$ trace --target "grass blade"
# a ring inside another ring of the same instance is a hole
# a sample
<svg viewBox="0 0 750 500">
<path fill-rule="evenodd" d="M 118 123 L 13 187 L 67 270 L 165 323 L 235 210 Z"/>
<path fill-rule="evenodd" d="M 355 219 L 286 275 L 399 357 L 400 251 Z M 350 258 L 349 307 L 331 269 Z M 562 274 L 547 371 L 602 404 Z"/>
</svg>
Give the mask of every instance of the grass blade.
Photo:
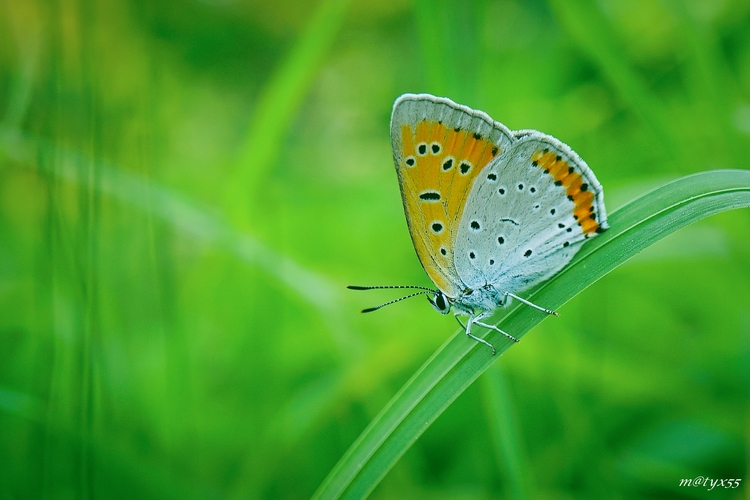
<svg viewBox="0 0 750 500">
<path fill-rule="evenodd" d="M 314 496 L 318 499 L 363 498 L 369 494 L 403 454 L 445 409 L 454 400 L 500 356 L 493 357 L 488 348 L 468 340 L 458 331 L 426 362 L 393 398 L 354 443 L 326 479 Z M 731 171 L 711 171 L 682 178 L 646 194 L 613 213 L 609 220 L 611 226 L 609 230 L 586 245 L 567 268 L 538 288 L 531 296 L 532 301 L 557 309 L 578 293 L 642 250 L 684 226 L 714 214 L 737 208 L 750 207 L 750 171 L 735 170 Z M 521 337 L 547 316 L 528 307 L 514 307 L 498 323 L 502 329 Z M 494 344 L 500 355 L 513 343 L 495 332 L 489 332 L 485 338 Z"/>
<path fill-rule="evenodd" d="M 289 124 L 297 111 L 327 53 L 333 44 L 346 15 L 350 0 L 322 0 L 305 30 L 289 55 L 267 84 L 259 98 L 257 107 L 248 131 L 242 157 L 237 169 L 229 182 L 227 200 L 228 213 L 241 217 L 244 211 L 248 190 L 254 190 L 258 180 L 263 178 L 273 166 Z"/>
<path fill-rule="evenodd" d="M 661 102 L 653 94 L 638 73 L 623 55 L 622 43 L 615 37 L 615 31 L 609 26 L 609 22 L 595 3 L 590 0 L 563 1 L 559 0 L 547 0 L 560 25 L 599 69 L 622 100 L 627 103 L 627 107 L 638 115 L 645 128 L 650 128 L 654 138 L 653 143 L 655 147 L 660 147 L 665 161 L 679 160 L 682 165 L 691 159 L 682 153 L 684 148 L 678 147 L 681 143 L 674 133 L 675 128 L 668 120 L 669 114 L 664 111 Z M 675 152 L 681 156 L 675 160 Z"/>
<path fill-rule="evenodd" d="M 517 416 L 517 412 L 502 369 L 502 365 L 496 364 L 481 379 L 489 429 L 493 442 L 497 462 L 506 482 L 505 487 L 506 498 L 516 500 L 524 500 L 533 497 L 529 485 L 534 484 L 531 480 L 531 472 L 527 462 L 521 441 L 522 435 Z"/>
</svg>

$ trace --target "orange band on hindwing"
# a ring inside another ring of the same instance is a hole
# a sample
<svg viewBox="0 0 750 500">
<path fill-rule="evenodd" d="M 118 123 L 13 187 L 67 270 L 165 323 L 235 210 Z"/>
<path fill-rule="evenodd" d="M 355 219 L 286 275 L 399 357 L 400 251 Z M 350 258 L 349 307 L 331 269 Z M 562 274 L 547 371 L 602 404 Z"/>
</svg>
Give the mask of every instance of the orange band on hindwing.
<svg viewBox="0 0 750 500">
<path fill-rule="evenodd" d="M 558 155 L 554 152 L 538 150 L 531 155 L 532 164 L 542 169 L 552 177 L 555 184 L 565 189 L 567 197 L 574 203 L 573 215 L 581 226 L 583 233 L 587 235 L 597 232 L 599 227 L 593 207 L 595 196 L 589 189 L 581 172 L 577 171 Z"/>
</svg>

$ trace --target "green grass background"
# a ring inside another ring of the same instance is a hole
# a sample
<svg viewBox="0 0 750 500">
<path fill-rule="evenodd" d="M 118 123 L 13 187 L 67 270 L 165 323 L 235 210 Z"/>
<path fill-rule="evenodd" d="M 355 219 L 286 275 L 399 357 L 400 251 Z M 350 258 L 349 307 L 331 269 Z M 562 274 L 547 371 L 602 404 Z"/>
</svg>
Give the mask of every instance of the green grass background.
<svg viewBox="0 0 750 500">
<path fill-rule="evenodd" d="M 750 4 L 741 0 L 459 1 L 294 1 L 1 0 L 0 5 L 0 498 L 309 498 L 371 420 L 458 326 L 419 298 L 363 317 L 358 310 L 394 297 L 384 292 L 349 292 L 346 284 L 429 284 L 409 241 L 390 153 L 388 123 L 392 102 L 402 92 L 431 92 L 483 110 L 512 129 L 533 128 L 555 135 L 579 152 L 602 181 L 609 212 L 665 181 L 714 168 L 750 169 Z M 489 498 L 747 498 L 750 379 L 750 210 L 715 215 L 663 239 L 584 291 L 502 356 L 440 416 L 375 489 L 371 498 L 460 499 Z M 679 488 L 680 478 L 743 478 L 739 489 Z"/>
</svg>

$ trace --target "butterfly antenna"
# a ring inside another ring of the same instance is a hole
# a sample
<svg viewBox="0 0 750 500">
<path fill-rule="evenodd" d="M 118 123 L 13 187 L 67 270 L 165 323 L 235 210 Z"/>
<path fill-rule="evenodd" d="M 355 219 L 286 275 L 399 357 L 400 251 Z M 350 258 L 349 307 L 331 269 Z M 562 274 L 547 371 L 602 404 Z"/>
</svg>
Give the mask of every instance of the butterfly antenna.
<svg viewBox="0 0 750 500">
<path fill-rule="evenodd" d="M 437 291 L 427 287 L 419 286 L 394 285 L 380 286 L 362 286 L 350 285 L 346 288 L 354 290 L 363 290 L 386 289 L 416 289 L 423 290 L 435 293 Z"/>
<path fill-rule="evenodd" d="M 410 298 L 421 295 L 427 294 L 433 292 L 433 290 L 425 290 L 417 292 L 390 301 L 377 306 L 364 309 L 360 312 L 365 313 L 372 312 L 384 307 L 401 301 Z"/>
</svg>

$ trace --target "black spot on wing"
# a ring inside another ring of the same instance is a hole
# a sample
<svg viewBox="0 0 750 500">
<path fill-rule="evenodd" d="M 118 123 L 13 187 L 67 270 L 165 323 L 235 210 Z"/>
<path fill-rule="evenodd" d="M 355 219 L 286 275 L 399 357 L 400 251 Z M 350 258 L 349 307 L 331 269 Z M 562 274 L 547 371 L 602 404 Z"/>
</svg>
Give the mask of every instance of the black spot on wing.
<svg viewBox="0 0 750 500">
<path fill-rule="evenodd" d="M 441 197 L 440 193 L 437 191 L 423 191 L 419 196 L 420 199 L 424 201 L 438 201 L 442 198 Z"/>
</svg>

